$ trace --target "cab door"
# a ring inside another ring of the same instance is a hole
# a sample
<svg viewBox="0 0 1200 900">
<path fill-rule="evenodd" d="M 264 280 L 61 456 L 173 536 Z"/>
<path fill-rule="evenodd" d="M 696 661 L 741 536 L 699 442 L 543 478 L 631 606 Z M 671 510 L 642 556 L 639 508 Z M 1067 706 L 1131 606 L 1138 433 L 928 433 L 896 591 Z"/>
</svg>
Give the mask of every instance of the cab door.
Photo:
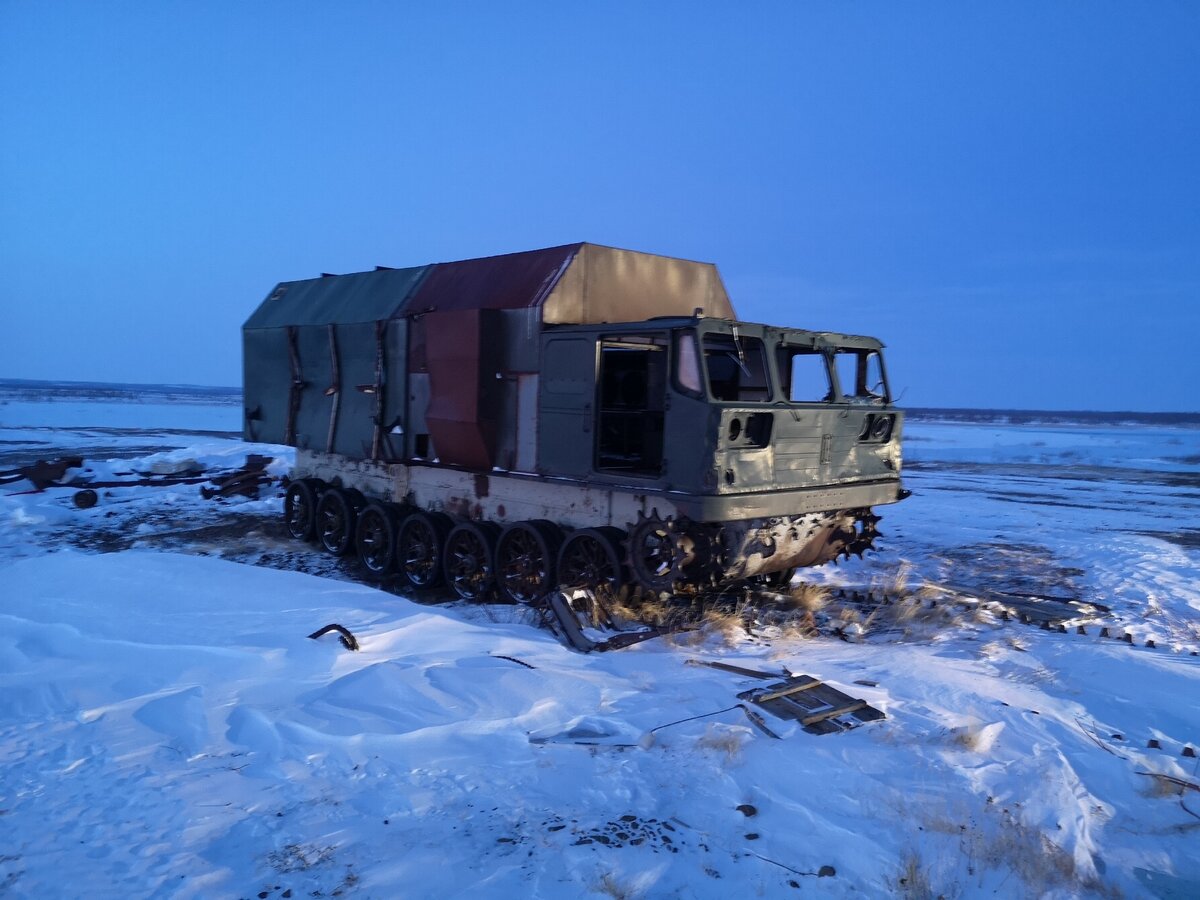
<svg viewBox="0 0 1200 900">
<path fill-rule="evenodd" d="M 543 337 L 542 368 L 539 388 L 538 447 L 537 471 L 542 474 L 585 477 L 591 472 L 594 442 L 593 420 L 596 393 L 597 343 L 595 336 L 555 333 Z"/>
</svg>

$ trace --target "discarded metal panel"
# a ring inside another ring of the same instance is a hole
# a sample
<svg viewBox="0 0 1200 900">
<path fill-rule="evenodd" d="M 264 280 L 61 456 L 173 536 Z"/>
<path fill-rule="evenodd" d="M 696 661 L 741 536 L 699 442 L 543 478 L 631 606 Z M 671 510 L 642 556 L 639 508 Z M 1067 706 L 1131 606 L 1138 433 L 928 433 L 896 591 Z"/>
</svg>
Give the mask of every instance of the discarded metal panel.
<svg viewBox="0 0 1200 900">
<path fill-rule="evenodd" d="M 870 706 L 867 702 L 853 697 L 810 676 L 797 674 L 784 681 L 738 694 L 739 699 L 748 700 L 776 717 L 799 721 L 806 732 L 816 734 L 826 734 L 847 730 L 861 723 L 880 720 L 886 717 L 883 712 Z"/>
<path fill-rule="evenodd" d="M 327 634 L 332 633 L 338 633 L 340 641 L 345 648 L 352 651 L 358 651 L 360 647 L 356 637 L 345 627 L 337 623 L 331 623 L 308 635 L 309 639 L 317 640 Z"/>
<path fill-rule="evenodd" d="M 257 498 L 261 487 L 275 480 L 264 471 L 273 459 L 257 454 L 249 454 L 244 466 L 233 472 L 211 477 L 212 487 L 201 486 L 200 491 L 204 499 L 222 498 L 236 495 Z"/>
<path fill-rule="evenodd" d="M 620 632 L 602 641 L 593 641 L 584 634 L 574 605 L 577 601 L 589 606 L 596 600 L 590 590 L 576 589 L 569 591 L 557 591 L 550 594 L 542 611 L 545 623 L 569 647 L 583 653 L 608 651 L 625 648 L 666 634 L 690 629 L 667 629 L 656 627 L 643 628 L 637 631 Z"/>
<path fill-rule="evenodd" d="M 65 457 L 53 462 L 39 460 L 31 465 L 0 472 L 0 484 L 7 484 L 26 479 L 30 481 L 38 491 L 50 486 L 57 486 L 62 480 L 69 469 L 82 467 L 83 463 L 82 457 Z"/>
</svg>

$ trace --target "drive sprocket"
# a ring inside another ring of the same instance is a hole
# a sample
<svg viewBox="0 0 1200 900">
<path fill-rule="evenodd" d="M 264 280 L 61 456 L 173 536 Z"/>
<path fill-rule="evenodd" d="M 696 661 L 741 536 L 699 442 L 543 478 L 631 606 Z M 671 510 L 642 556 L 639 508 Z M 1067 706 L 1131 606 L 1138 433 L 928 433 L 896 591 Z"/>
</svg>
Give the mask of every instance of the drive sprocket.
<svg viewBox="0 0 1200 900">
<path fill-rule="evenodd" d="M 844 557 L 848 559 L 852 555 L 862 558 L 864 552 L 874 549 L 874 540 L 882 535 L 875 527 L 882 517 L 873 513 L 870 509 L 858 511 L 855 516 L 855 522 L 858 527 L 854 530 L 853 535 L 846 543 L 843 553 Z"/>
<path fill-rule="evenodd" d="M 655 592 L 672 590 L 677 582 L 686 577 L 685 569 L 697 560 L 697 544 L 695 536 L 690 533 L 685 523 L 670 517 L 663 520 L 655 508 L 648 517 L 639 510 L 638 521 L 630 526 L 627 543 L 627 562 L 634 580 L 644 588 Z"/>
</svg>

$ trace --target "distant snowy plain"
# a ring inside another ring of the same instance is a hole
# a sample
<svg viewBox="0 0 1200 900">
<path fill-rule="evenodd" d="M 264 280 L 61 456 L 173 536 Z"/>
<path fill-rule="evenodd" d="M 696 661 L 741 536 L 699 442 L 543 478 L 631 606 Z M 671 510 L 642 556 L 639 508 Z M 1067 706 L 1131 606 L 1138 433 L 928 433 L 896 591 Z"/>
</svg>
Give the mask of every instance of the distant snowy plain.
<svg viewBox="0 0 1200 900">
<path fill-rule="evenodd" d="M 801 639 L 770 628 L 652 640 L 612 654 L 576 654 L 512 607 L 425 603 L 353 581 L 353 568 L 282 537 L 280 497 L 203 501 L 195 486 L 103 489 L 94 509 L 75 509 L 69 488 L 30 494 L 28 481 L 0 486 L 0 896 L 25 897 L 938 897 L 1200 897 L 1200 800 L 1198 760 L 1184 753 L 1200 741 L 1200 429 L 1146 426 L 921 422 L 907 424 L 905 481 L 914 496 L 884 513 L 882 550 L 864 560 L 800 573 L 802 582 L 941 599 L 904 618 L 866 615 L 848 635 Z M 287 471 L 289 449 L 240 442 L 240 405 L 227 399 L 9 397 L 0 404 L 0 469 L 76 453 L 97 480 L 187 461 L 236 468 L 250 451 L 274 456 L 273 472 Z M 813 675 L 887 712 L 886 720 L 819 737 L 772 718 L 770 740 L 734 704 L 757 681 L 687 663 L 690 658 Z M 1069 598 L 1108 607 L 1058 633 L 995 617 L 985 599 L 994 595 Z M 306 634 L 334 621 L 358 635 L 360 653 Z"/>
</svg>

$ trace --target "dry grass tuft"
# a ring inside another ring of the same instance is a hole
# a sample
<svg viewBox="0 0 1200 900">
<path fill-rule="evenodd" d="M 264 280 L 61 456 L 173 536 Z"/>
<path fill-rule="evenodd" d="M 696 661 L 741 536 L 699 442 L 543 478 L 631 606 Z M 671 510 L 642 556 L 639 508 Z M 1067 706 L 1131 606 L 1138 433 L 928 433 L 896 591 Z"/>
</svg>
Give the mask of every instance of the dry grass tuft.
<svg viewBox="0 0 1200 900">
<path fill-rule="evenodd" d="M 831 592 L 827 586 L 807 583 L 801 583 L 796 585 L 785 595 L 788 599 L 788 605 L 795 609 L 812 615 L 821 611 L 827 606 L 831 598 Z"/>
<path fill-rule="evenodd" d="M 965 606 L 965 618 L 968 623 L 979 625 L 995 625 L 999 624 L 999 620 L 997 616 L 996 611 L 992 604 L 979 602 L 980 603 L 972 603 Z"/>
<path fill-rule="evenodd" d="M 678 648 L 692 649 L 704 644 L 707 639 L 707 634 L 703 630 L 697 629 L 687 629 L 689 630 L 672 631 L 665 634 L 662 639 L 667 646 Z"/>
<path fill-rule="evenodd" d="M 896 600 L 890 607 L 890 617 L 893 623 L 900 625 L 911 622 L 921 616 L 926 608 L 925 602 L 916 597 L 907 597 Z"/>
<path fill-rule="evenodd" d="M 978 729 L 970 726 L 962 726 L 962 727 L 951 729 L 949 733 L 951 743 L 965 750 L 974 752 L 978 751 L 980 744 L 980 733 Z"/>
<path fill-rule="evenodd" d="M 936 823 L 925 823 L 925 831 L 959 835 L 956 862 L 948 857 L 929 862 L 912 850 L 901 860 L 898 872 L 887 881 L 891 894 L 909 900 L 945 900 L 962 896 L 965 887 L 953 870 L 965 862 L 967 877 L 975 876 L 980 868 L 1011 872 L 1021 883 L 1011 888 L 1011 896 L 1075 895 L 1080 892 L 1101 897 L 1121 897 L 1120 890 L 1098 880 L 1089 873 L 1080 872 L 1072 855 L 1037 828 L 1026 825 L 1005 809 L 997 828 L 982 830 L 974 824 L 941 827 Z"/>
<path fill-rule="evenodd" d="M 980 658 L 990 660 L 996 659 L 1004 654 L 1005 645 L 998 641 L 990 641 L 979 646 L 977 653 Z"/>
<path fill-rule="evenodd" d="M 1028 652 L 1028 645 L 1018 637 L 1012 636 L 1007 637 L 1005 642 L 1009 648 L 1022 652 Z"/>
<path fill-rule="evenodd" d="M 718 724 L 710 724 L 704 735 L 697 739 L 696 746 L 701 749 L 717 751 L 724 754 L 727 762 L 734 762 L 740 757 L 745 741 L 745 731 L 732 729 Z"/>
<path fill-rule="evenodd" d="M 1161 776 L 1157 773 L 1145 773 L 1151 776 L 1148 783 L 1144 787 L 1141 792 L 1146 798 L 1179 798 L 1187 792 L 1188 787 L 1169 776 Z"/>
<path fill-rule="evenodd" d="M 634 888 L 621 882 L 613 873 L 605 873 L 591 889 L 596 893 L 618 900 L 632 900 L 639 895 Z"/>
<path fill-rule="evenodd" d="M 745 617 L 741 609 L 726 610 L 714 608 L 710 608 L 704 612 L 701 621 L 702 629 L 708 633 L 718 635 L 728 645 L 733 645 L 747 634 L 747 630 Z"/>
<path fill-rule="evenodd" d="M 779 630 L 780 637 L 786 640 L 811 639 L 820 636 L 820 632 L 812 613 L 806 613 L 801 616 L 791 618 L 780 625 Z"/>
<path fill-rule="evenodd" d="M 1000 732 L 1003 728 L 1003 723 L 993 723 L 986 725 L 975 723 L 951 729 L 948 734 L 952 744 L 964 750 L 976 753 L 986 753 L 993 747 Z"/>
<path fill-rule="evenodd" d="M 857 608 L 850 606 L 846 606 L 838 610 L 835 618 L 837 622 L 844 626 L 852 623 L 861 624 L 865 620 L 862 614 Z"/>
<path fill-rule="evenodd" d="M 670 594 L 652 592 L 626 587 L 617 596 L 604 599 L 601 605 L 605 608 L 608 618 L 615 624 L 639 623 L 659 627 L 677 623 L 681 616 L 681 606 L 674 601 Z"/>
<path fill-rule="evenodd" d="M 900 598 L 909 596 L 912 592 L 910 585 L 910 579 L 914 570 L 914 566 L 906 560 L 902 560 L 889 583 L 884 584 L 884 593 L 888 596 Z"/>
<path fill-rule="evenodd" d="M 1079 885 L 1081 880 L 1073 857 L 1038 829 L 1024 824 L 1014 816 L 1006 813 L 1004 827 L 999 829 L 989 847 L 989 854 L 995 863 L 1006 865 L 1016 872 L 1027 885 L 1041 893 L 1057 888 L 1064 888 Z M 1094 884 L 1084 883 L 1085 887 L 1096 888 Z"/>
<path fill-rule="evenodd" d="M 902 862 L 900 871 L 892 885 L 895 896 L 901 897 L 907 900 L 934 900 L 945 895 L 939 893 L 935 893 L 931 885 L 929 877 L 916 853 L 911 853 Z"/>
<path fill-rule="evenodd" d="M 944 600 L 953 597 L 955 592 L 951 589 L 945 586 L 929 580 L 925 579 L 918 588 L 915 593 L 916 597 L 923 601 L 940 600 Z"/>
</svg>

